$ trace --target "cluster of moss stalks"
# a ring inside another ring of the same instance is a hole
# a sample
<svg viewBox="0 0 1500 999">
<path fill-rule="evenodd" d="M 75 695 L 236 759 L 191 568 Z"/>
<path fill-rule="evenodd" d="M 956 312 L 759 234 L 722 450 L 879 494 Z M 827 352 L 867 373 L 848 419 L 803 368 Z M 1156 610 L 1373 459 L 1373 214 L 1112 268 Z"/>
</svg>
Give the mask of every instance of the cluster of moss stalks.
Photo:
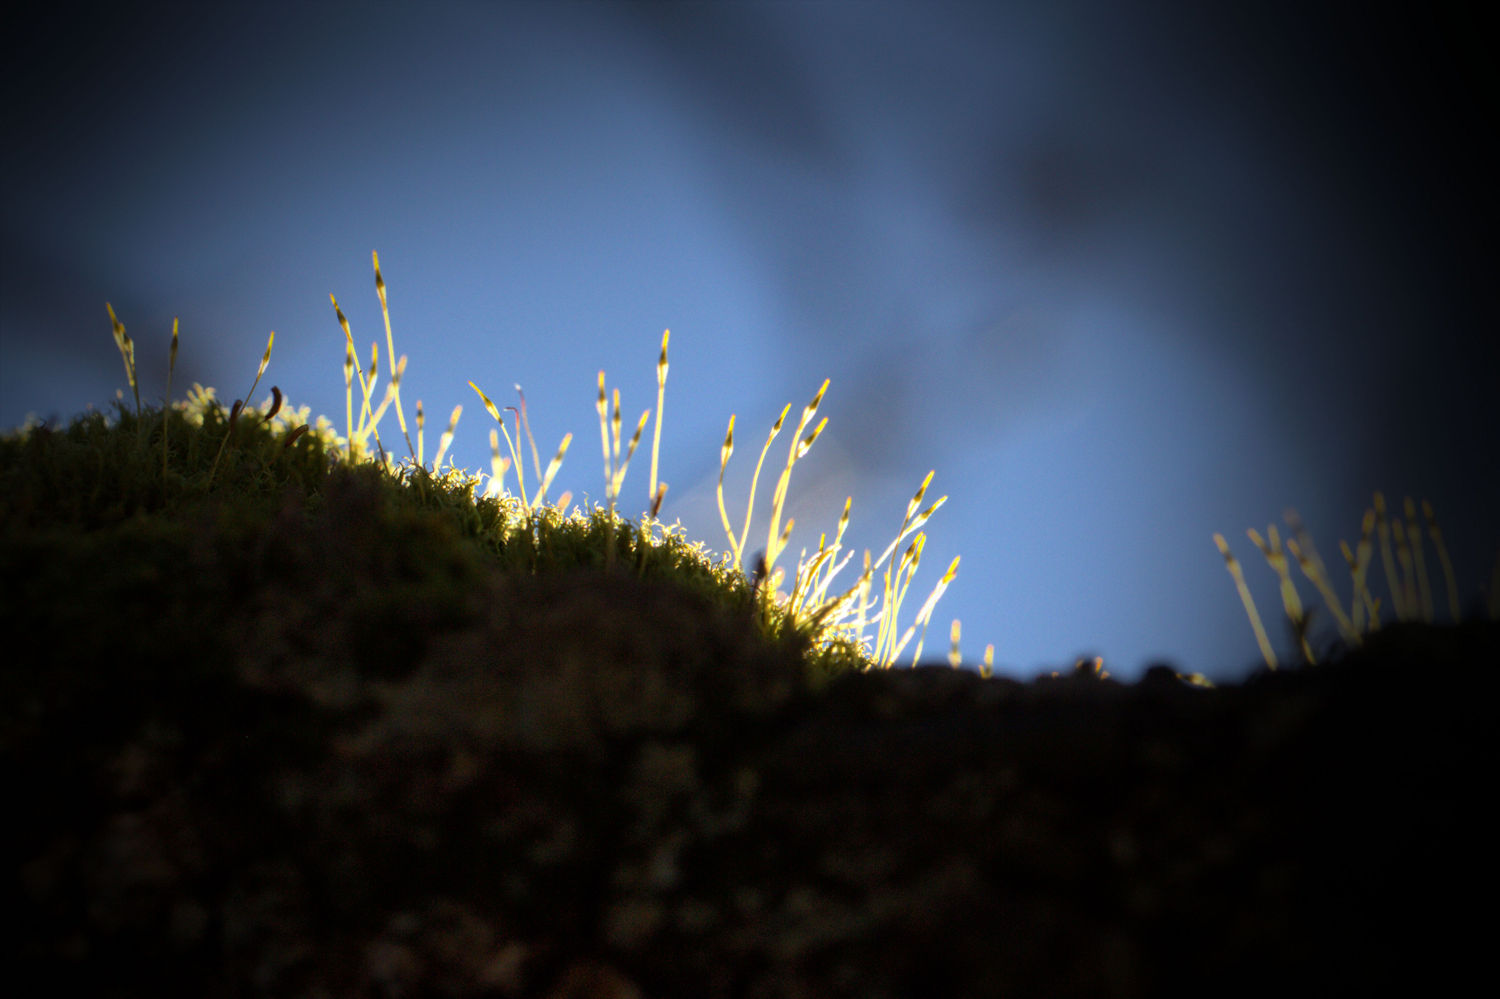
<svg viewBox="0 0 1500 999">
<path fill-rule="evenodd" d="M 567 509 L 568 493 L 550 503 L 546 495 L 572 437 L 565 438 L 545 474 L 531 440 L 533 486 L 528 495 L 524 443 L 531 438 L 524 397 L 504 415 L 476 384 L 470 383 L 495 421 L 490 476 L 442 465 L 459 415 L 456 407 L 434 461 L 425 461 L 424 416 L 418 401 L 414 444 L 399 392 L 407 358 L 396 361 L 378 255 L 373 261 L 387 339 L 385 398 L 373 395 L 381 363 L 374 343 L 368 367 L 360 363 L 344 312 L 332 302 L 345 336 L 346 428 L 286 404 L 275 386 L 261 405 L 221 404 L 214 391 L 195 384 L 186 399 L 155 406 L 140 404 L 134 344 L 111 308 L 109 314 L 134 399 L 121 395 L 108 415 L 93 410 L 63 426 L 29 423 L 0 437 L 0 568 L 9 590 L 3 617 L 21 630 L 45 602 L 47 628 L 62 631 L 68 659 L 228 655 L 214 609 L 243 598 L 267 570 L 314 585 L 318 573 L 346 576 L 338 613 L 368 624 L 371 644 L 417 640 L 392 633 L 390 621 L 418 619 L 438 627 L 472 603 L 482 577 L 496 572 L 531 576 L 602 573 L 668 581 L 747 618 L 766 641 L 796 649 L 812 687 L 843 671 L 891 665 L 917 635 L 915 662 L 933 605 L 954 576 L 957 558 L 903 635 L 894 626 L 922 553 L 921 526 L 943 500 L 919 510 L 930 475 L 914 496 L 893 544 L 847 589 L 831 590 L 832 579 L 851 559 L 841 546 L 850 511 L 847 503 L 835 537 L 801 558 L 790 582 L 777 564 L 793 526 L 781 516 L 792 468 L 816 440 L 827 420 L 808 430 L 828 382 L 805 408 L 773 496 L 768 540 L 751 574 L 742 571 L 754 501 L 754 483 L 742 531 L 732 530 L 722 494 L 723 470 L 733 449 L 733 417 L 722 449 L 719 504 L 731 551 L 719 556 L 655 517 L 667 487 L 656 476 L 668 341 L 662 340 L 648 512 L 632 522 L 615 511 L 626 469 L 651 413 L 644 413 L 628 446 L 622 447 L 618 389 L 610 413 L 602 371 L 597 402 L 608 505 Z M 331 556 L 279 547 L 268 570 L 268 525 L 319 516 L 360 522 L 335 564 L 298 564 Z M 408 455 L 396 461 L 380 440 L 381 417 L 394 408 Z M 246 400 L 253 395 L 271 359 L 273 332 Z M 765 441 L 756 476 L 788 413 L 786 407 Z M 177 348 L 175 321 L 168 365 L 168 394 Z M 504 474 L 514 466 L 517 490 L 505 489 Z M 504 434 L 510 455 L 501 457 L 497 435 Z"/>
<path fill-rule="evenodd" d="M 1264 537 L 1253 527 L 1245 532 L 1278 577 L 1280 598 L 1297 656 L 1302 664 L 1313 665 L 1358 648 L 1383 629 L 1382 612 L 1388 607 L 1395 625 L 1434 626 L 1437 622 L 1438 597 L 1423 549 L 1423 526 L 1445 584 L 1447 608 L 1452 627 L 1465 623 L 1454 569 L 1431 503 L 1422 501 L 1422 521 L 1417 518 L 1417 502 L 1407 496 L 1403 502 L 1405 517 L 1388 509 L 1384 495 L 1377 490 L 1363 517 L 1359 538 L 1353 546 L 1342 539 L 1338 545 L 1352 585 L 1347 608 L 1336 592 L 1331 575 L 1295 509 L 1283 515 L 1290 533 L 1284 542 L 1276 525 L 1270 524 Z M 1268 670 L 1277 670 L 1279 662 L 1249 591 L 1239 562 L 1221 534 L 1212 537 L 1234 582 Z M 1316 652 L 1311 630 L 1319 608 L 1303 604 L 1289 567 L 1293 561 L 1317 590 L 1337 631 L 1328 651 Z M 1497 551 L 1485 610 L 1475 609 L 1466 620 L 1500 622 L 1500 555 Z M 1387 585 L 1388 603 L 1374 593 L 1371 584 L 1378 573 L 1375 566 L 1376 549 Z"/>
<path fill-rule="evenodd" d="M 725 503 L 722 478 L 735 445 L 733 415 L 721 448 L 718 505 L 729 550 L 720 556 L 657 518 L 667 486 L 657 477 L 669 334 L 661 341 L 647 511 L 632 522 L 616 512 L 624 477 L 653 411 L 645 410 L 623 446 L 619 390 L 610 401 L 601 370 L 596 399 L 607 503 L 568 510 L 569 493 L 549 503 L 547 495 L 573 436 L 566 435 L 544 472 L 527 418 L 524 394 L 506 416 L 477 384 L 469 382 L 493 420 L 489 476 L 443 465 L 462 408 L 456 406 L 432 462 L 426 460 L 423 404 L 415 403 L 415 444 L 400 396 L 407 357 L 395 355 L 385 283 L 374 254 L 375 283 L 386 331 L 386 390 L 377 403 L 381 350 L 372 342 L 368 367 L 360 362 L 348 320 L 330 295 L 345 341 L 345 432 L 285 402 L 277 386 L 260 405 L 221 404 L 214 391 L 195 384 L 184 400 L 153 406 L 140 403 L 134 344 L 111 307 L 108 312 L 135 404 L 120 396 L 109 415 L 94 410 L 59 428 L 34 422 L 0 436 L 0 576 L 8 589 L 0 620 L 21 635 L 46 602 L 46 621 L 78 654 L 106 659 L 141 641 L 143 655 L 175 648 L 188 657 L 206 654 L 215 641 L 214 600 L 241 599 L 265 560 L 266 526 L 295 517 L 364 518 L 347 543 L 364 549 L 331 566 L 298 564 L 319 555 L 278 549 L 278 569 L 291 579 L 341 571 L 349 585 L 336 612 L 368 623 L 372 641 L 391 641 L 385 622 L 413 615 L 432 622 L 450 619 L 473 600 L 486 573 L 537 576 L 595 572 L 667 581 L 748 619 L 765 640 L 795 648 L 813 688 L 842 672 L 892 666 L 914 644 L 910 662 L 917 663 L 935 604 L 956 574 L 956 557 L 904 630 L 896 625 L 925 547 L 921 528 L 947 497 L 921 507 L 932 472 L 914 492 L 891 545 L 874 561 L 866 550 L 859 578 L 848 589 L 832 585 L 854 556 L 842 546 L 853 500 L 846 501 L 834 535 L 801 554 L 789 579 L 779 564 L 794 525 L 782 516 L 793 469 L 817 441 L 827 421 L 813 425 L 827 380 L 802 411 L 770 502 L 770 522 L 752 574 L 743 573 L 760 473 L 792 407 L 784 407 L 760 449 L 742 527 L 736 532 Z M 1276 528 L 1247 532 L 1278 576 L 1283 604 L 1302 661 L 1318 662 L 1310 640 L 1313 608 L 1304 608 L 1290 575 L 1288 553 L 1321 593 L 1346 649 L 1380 627 L 1382 606 L 1368 586 L 1379 547 L 1397 621 L 1433 620 L 1433 601 L 1413 500 L 1406 500 L 1406 521 L 1388 513 L 1378 492 L 1355 546 L 1342 545 L 1354 592 L 1346 610 L 1296 513 L 1286 515 L 1293 534 L 1283 548 Z M 1235 559 L 1221 535 L 1215 535 L 1269 669 L 1279 665 Z M 1452 568 L 1430 505 L 1423 503 L 1426 528 L 1445 578 L 1453 621 L 1461 619 Z M 393 410 L 408 454 L 396 461 L 380 439 L 381 420 Z M 273 332 L 245 399 L 251 399 L 271 361 Z M 1488 617 L 1500 620 L 1500 564 L 1497 559 Z M 960 666 L 959 622 L 953 621 L 947 661 Z M 1074 672 L 1107 677 L 1098 659 L 1077 664 Z M 168 396 L 179 338 L 175 321 L 168 361 Z M 991 674 L 994 649 L 988 646 L 979 672 Z M 1180 678 L 1209 687 L 1200 673 Z M 176 587 L 188 601 L 168 600 Z"/>
</svg>

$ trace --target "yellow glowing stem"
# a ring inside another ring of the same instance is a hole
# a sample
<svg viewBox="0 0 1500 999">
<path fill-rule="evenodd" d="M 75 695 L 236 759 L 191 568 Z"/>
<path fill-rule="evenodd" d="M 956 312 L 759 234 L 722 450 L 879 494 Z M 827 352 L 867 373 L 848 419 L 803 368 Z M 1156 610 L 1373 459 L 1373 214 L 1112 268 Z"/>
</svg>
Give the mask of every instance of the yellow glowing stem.
<svg viewBox="0 0 1500 999">
<path fill-rule="evenodd" d="M 659 503 L 658 488 L 659 455 L 664 407 L 664 392 L 668 371 L 668 345 L 670 330 L 664 329 L 657 369 L 658 392 L 648 490 L 648 503 Z"/>
<path fill-rule="evenodd" d="M 400 377 L 404 367 L 405 358 L 401 357 L 399 365 L 395 359 L 391 324 L 388 308 L 386 289 L 380 269 L 378 253 L 372 250 L 372 261 L 374 269 L 376 287 L 381 307 L 387 343 L 387 355 L 391 373 L 391 381 L 388 389 L 395 402 L 399 425 L 414 460 L 417 456 L 412 447 L 403 408 L 400 401 L 399 388 Z"/>
<path fill-rule="evenodd" d="M 1269 669 L 1273 670 L 1277 669 L 1277 660 L 1243 576 L 1239 562 L 1233 555 L 1222 535 L 1215 532 L 1213 538 L 1226 562 L 1226 566 L 1232 577 L 1245 609 L 1265 661 Z"/>
</svg>

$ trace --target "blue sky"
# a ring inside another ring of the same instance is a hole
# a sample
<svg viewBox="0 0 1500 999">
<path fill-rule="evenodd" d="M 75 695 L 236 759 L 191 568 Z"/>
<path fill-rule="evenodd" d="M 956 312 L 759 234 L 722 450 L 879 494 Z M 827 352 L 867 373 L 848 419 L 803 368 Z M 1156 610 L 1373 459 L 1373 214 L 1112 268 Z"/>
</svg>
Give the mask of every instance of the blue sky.
<svg viewBox="0 0 1500 999">
<path fill-rule="evenodd" d="M 742 501 L 758 445 L 783 404 L 803 405 L 826 376 L 828 429 L 793 478 L 794 550 L 830 530 L 852 494 L 854 546 L 883 550 L 926 472 L 949 502 L 931 521 L 918 591 L 925 593 L 956 553 L 963 560 L 927 640 L 939 656 L 955 616 L 971 659 L 992 642 L 1002 671 L 1024 677 L 1092 653 L 1127 680 L 1153 661 L 1236 679 L 1259 660 L 1253 637 L 1211 534 L 1223 532 L 1242 559 L 1279 649 L 1286 650 L 1274 577 L 1243 535 L 1297 507 L 1332 563 L 1376 490 L 1432 499 L 1449 540 L 1466 602 L 1481 598 L 1500 542 L 1494 277 L 1495 71 L 1460 14 L 1312 4 L 696 3 L 152 4 L 83 18 L 64 10 L 7 29 L 0 269 L 0 424 L 71 415 L 124 387 L 103 304 L 111 302 L 137 342 L 145 396 L 161 396 L 171 318 L 182 320 L 177 386 L 200 380 L 231 398 L 246 390 L 271 329 L 278 339 L 266 382 L 341 423 L 343 339 L 327 297 L 337 295 L 361 344 L 384 339 L 369 257 L 380 251 L 399 352 L 410 356 L 403 398 L 424 400 L 432 439 L 455 403 L 465 406 L 453 452 L 460 466 L 488 468 L 488 420 L 466 382 L 473 378 L 502 404 L 522 384 L 542 451 L 576 434 L 559 483 L 577 494 L 603 494 L 593 403 L 598 369 L 621 389 L 628 421 L 653 404 L 660 332 L 673 330 L 661 477 L 671 484 L 663 514 L 722 551 L 713 487 L 727 417 L 738 414 L 730 494 Z M 626 484 L 627 510 L 643 508 L 648 464 L 639 457 Z"/>
</svg>

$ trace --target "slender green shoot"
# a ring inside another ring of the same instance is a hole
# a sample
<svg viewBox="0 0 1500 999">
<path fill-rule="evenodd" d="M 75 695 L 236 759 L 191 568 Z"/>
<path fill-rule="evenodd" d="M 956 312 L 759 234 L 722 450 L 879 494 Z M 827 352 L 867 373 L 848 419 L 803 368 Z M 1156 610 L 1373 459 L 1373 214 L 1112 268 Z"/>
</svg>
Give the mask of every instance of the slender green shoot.
<svg viewBox="0 0 1500 999">
<path fill-rule="evenodd" d="M 504 436 L 511 457 L 506 463 L 507 468 L 512 461 L 517 461 L 518 483 L 523 506 L 530 507 L 526 492 L 523 469 L 517 460 L 517 452 L 513 441 L 498 409 L 493 402 L 471 379 L 468 384 L 479 396 L 487 411 L 499 426 L 499 430 Z M 499 455 L 497 439 L 493 430 L 491 432 L 493 459 L 492 468 L 499 468 L 498 461 Z M 500 468 L 494 475 L 494 481 L 499 482 L 504 470 Z"/>
<path fill-rule="evenodd" d="M 439 447 L 432 466 L 434 471 L 441 469 L 443 457 L 444 459 L 455 435 L 456 427 L 462 411 L 462 405 L 456 405 L 451 413 L 449 422 L 439 441 Z"/>
<path fill-rule="evenodd" d="M 664 393 L 668 370 L 668 345 L 670 330 L 664 329 L 657 369 L 658 390 L 648 490 L 649 514 L 653 519 L 658 516 L 667 488 L 667 483 L 658 483 L 659 456 L 664 405 Z"/>
<path fill-rule="evenodd" d="M 346 440 L 348 444 L 347 458 L 353 459 L 354 435 L 352 400 L 352 383 L 357 361 L 351 337 L 346 345 L 344 368 L 344 378 L 346 386 Z M 345 325 L 346 336 L 348 334 L 347 325 Z M 364 383 L 361 375 L 361 387 Z M 337 311 L 337 304 L 335 300 L 335 307 Z"/>
<path fill-rule="evenodd" d="M 378 434 L 378 420 L 374 418 L 371 398 L 378 371 L 378 351 L 372 342 L 372 357 L 368 377 L 360 363 L 348 321 L 334 295 L 330 293 L 330 299 L 335 309 L 337 319 L 346 339 L 346 357 L 345 364 L 346 398 L 351 382 L 350 376 L 351 370 L 357 377 L 362 399 L 359 423 L 357 428 L 350 418 L 347 437 L 349 459 L 353 460 L 358 452 L 363 452 L 367 438 L 373 435 L 376 447 L 383 459 L 385 453 Z M 353 415 L 351 408 L 346 415 Z"/>
<path fill-rule="evenodd" d="M 129 384 L 133 392 L 136 406 L 136 413 L 138 420 L 141 413 L 140 398 L 136 371 L 134 343 L 129 336 L 124 325 L 117 318 L 110 303 L 105 304 L 112 323 L 115 342 L 122 356 Z"/>
<path fill-rule="evenodd" d="M 1417 504 L 1409 497 L 1403 503 L 1406 517 L 1388 516 L 1383 493 L 1373 493 L 1373 505 L 1364 511 L 1359 539 L 1354 547 L 1340 540 L 1340 550 L 1351 578 L 1351 595 L 1347 612 L 1306 529 L 1295 510 L 1286 510 L 1285 518 L 1296 537 L 1286 541 L 1286 549 L 1295 555 L 1304 574 L 1320 592 L 1347 646 L 1356 646 L 1380 626 L 1381 599 L 1370 592 L 1368 583 L 1375 547 L 1380 547 L 1394 620 L 1434 623 L 1434 602 L 1421 543 L 1422 525 L 1417 518 Z M 1274 525 L 1266 543 L 1254 529 L 1247 532 L 1280 579 L 1284 606 L 1306 663 L 1315 661 L 1307 636 L 1310 613 L 1304 611 L 1286 567 Z M 1444 573 L 1452 622 L 1458 623 L 1461 617 L 1456 578 L 1430 502 L 1423 500 L 1421 506 L 1428 534 Z M 1220 534 L 1213 535 L 1235 582 L 1268 668 L 1276 669 L 1276 661 L 1237 563 Z M 1493 609 L 1490 616 L 1500 618 Z"/>
<path fill-rule="evenodd" d="M 388 307 L 386 288 L 380 269 L 378 252 L 372 251 L 372 261 L 374 269 L 377 293 L 380 303 L 387 343 L 387 362 L 390 367 L 390 381 L 388 387 L 388 395 L 394 402 L 400 427 L 413 460 L 417 458 L 416 452 L 412 447 L 403 408 L 400 401 L 400 384 L 407 360 L 403 354 L 397 362 L 393 344 L 392 331 Z"/>
<path fill-rule="evenodd" d="M 779 556 L 786 546 L 793 524 L 790 519 L 783 530 L 780 523 L 793 467 L 810 449 L 828 423 L 826 417 L 805 437 L 801 436 L 815 415 L 830 382 L 826 377 L 814 397 L 804 408 L 790 447 L 786 463 L 778 479 L 772 502 L 771 520 L 768 528 L 766 548 L 766 559 L 768 570 L 774 569 Z"/>
<path fill-rule="evenodd" d="M 545 503 L 546 495 L 563 461 L 572 439 L 573 433 L 569 432 L 564 435 L 557 451 L 551 460 L 541 481 L 540 487 L 536 501 L 538 507 Z M 568 496 L 565 492 L 563 502 L 565 503 Z"/>
<path fill-rule="evenodd" d="M 1213 538 L 1226 562 L 1226 566 L 1232 577 L 1249 619 L 1262 655 L 1269 669 L 1273 670 L 1277 669 L 1278 661 L 1254 604 L 1253 599 L 1245 582 L 1241 566 L 1229 548 L 1222 534 L 1214 533 Z"/>
<path fill-rule="evenodd" d="M 1313 662 L 1315 658 L 1306 636 L 1306 615 L 1291 577 L 1277 528 L 1269 524 L 1267 533 L 1269 540 L 1263 540 L 1255 529 L 1247 530 L 1247 536 L 1262 552 L 1268 563 L 1280 579 L 1280 590 L 1286 615 L 1297 635 L 1305 661 Z"/>
<path fill-rule="evenodd" d="M 506 407 L 516 415 L 520 426 L 529 444 L 533 460 L 533 467 L 537 474 L 541 475 L 541 465 L 538 450 L 529 423 L 528 411 L 525 397 L 521 385 L 517 383 L 513 385 L 519 400 L 519 407 Z"/>
<path fill-rule="evenodd" d="M 630 460 L 638 445 L 651 413 L 650 409 L 643 411 L 622 458 L 621 453 L 622 418 L 619 389 L 613 389 L 612 412 L 606 404 L 606 389 L 605 372 L 601 370 L 598 376 L 598 392 L 596 408 L 599 418 L 604 462 L 608 524 L 605 557 L 606 568 L 612 569 L 615 561 L 614 528 L 618 501 Z"/>
<path fill-rule="evenodd" d="M 229 423 L 207 480 L 211 484 L 217 470 L 219 462 L 234 432 L 245 401 L 236 399 L 231 409 Z M 271 331 L 269 335 L 267 345 L 253 382 L 245 397 L 246 401 L 251 398 L 268 365 L 274 344 L 275 332 Z M 281 400 L 279 389 L 273 387 L 276 403 L 270 415 L 274 415 L 275 411 L 279 409 Z"/>
<path fill-rule="evenodd" d="M 1353 583 L 1353 593 L 1350 615 L 1344 616 L 1336 596 L 1330 596 L 1331 590 L 1327 589 L 1326 574 L 1320 573 L 1319 578 L 1326 602 L 1334 612 L 1340 626 L 1348 635 L 1356 637 L 1362 633 L 1366 612 L 1370 613 L 1372 620 L 1379 612 L 1372 604 L 1367 586 L 1367 577 L 1374 550 L 1373 537 L 1375 521 L 1374 509 L 1367 509 L 1363 518 L 1359 541 L 1352 551 L 1346 542 L 1340 541 L 1340 549 L 1350 572 Z"/>
<path fill-rule="evenodd" d="M 723 478 L 727 463 L 733 451 L 733 434 L 735 415 L 731 414 L 724 444 L 721 448 L 721 466 L 718 484 L 718 501 L 720 513 L 730 545 L 732 557 L 736 563 L 742 562 L 752 517 L 759 476 L 771 444 L 776 438 L 791 407 L 789 402 L 784 407 L 771 429 L 763 446 L 752 477 L 743 528 L 737 540 L 733 533 L 723 499 Z"/>
<path fill-rule="evenodd" d="M 422 401 L 419 397 L 415 403 L 415 417 L 417 428 L 417 440 L 416 463 L 418 467 L 424 467 L 425 445 L 424 435 L 425 421 L 425 415 Z"/>
</svg>

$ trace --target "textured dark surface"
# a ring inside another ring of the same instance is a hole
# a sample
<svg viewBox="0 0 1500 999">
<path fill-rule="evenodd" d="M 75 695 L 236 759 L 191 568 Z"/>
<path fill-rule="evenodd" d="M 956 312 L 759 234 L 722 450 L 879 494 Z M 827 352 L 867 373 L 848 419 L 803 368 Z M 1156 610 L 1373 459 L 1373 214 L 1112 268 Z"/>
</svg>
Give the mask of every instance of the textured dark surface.
<svg viewBox="0 0 1500 999">
<path fill-rule="evenodd" d="M 13 669 L 3 745 L 21 971 L 55 991 L 94 995 L 683 997 L 1231 994 L 1269 989 L 1358 994 L 1396 984 L 1444 995 L 1477 968 L 1489 944 L 1471 907 L 1489 905 L 1494 873 L 1489 828 L 1497 626 L 1395 629 L 1345 663 L 1257 676 L 1233 688 L 1194 689 L 1158 671 L 1133 686 L 1082 676 L 1017 683 L 939 667 L 845 676 L 814 696 L 795 684 L 794 653 L 749 640 L 749 625 L 665 584 L 581 576 L 492 581 L 469 610 L 381 659 L 364 628 L 299 618 L 275 584 L 259 580 L 221 622 L 214 669 L 70 659 L 67 641 L 22 683 Z M 160 611 L 173 621 L 191 617 L 171 600 Z"/>
</svg>

